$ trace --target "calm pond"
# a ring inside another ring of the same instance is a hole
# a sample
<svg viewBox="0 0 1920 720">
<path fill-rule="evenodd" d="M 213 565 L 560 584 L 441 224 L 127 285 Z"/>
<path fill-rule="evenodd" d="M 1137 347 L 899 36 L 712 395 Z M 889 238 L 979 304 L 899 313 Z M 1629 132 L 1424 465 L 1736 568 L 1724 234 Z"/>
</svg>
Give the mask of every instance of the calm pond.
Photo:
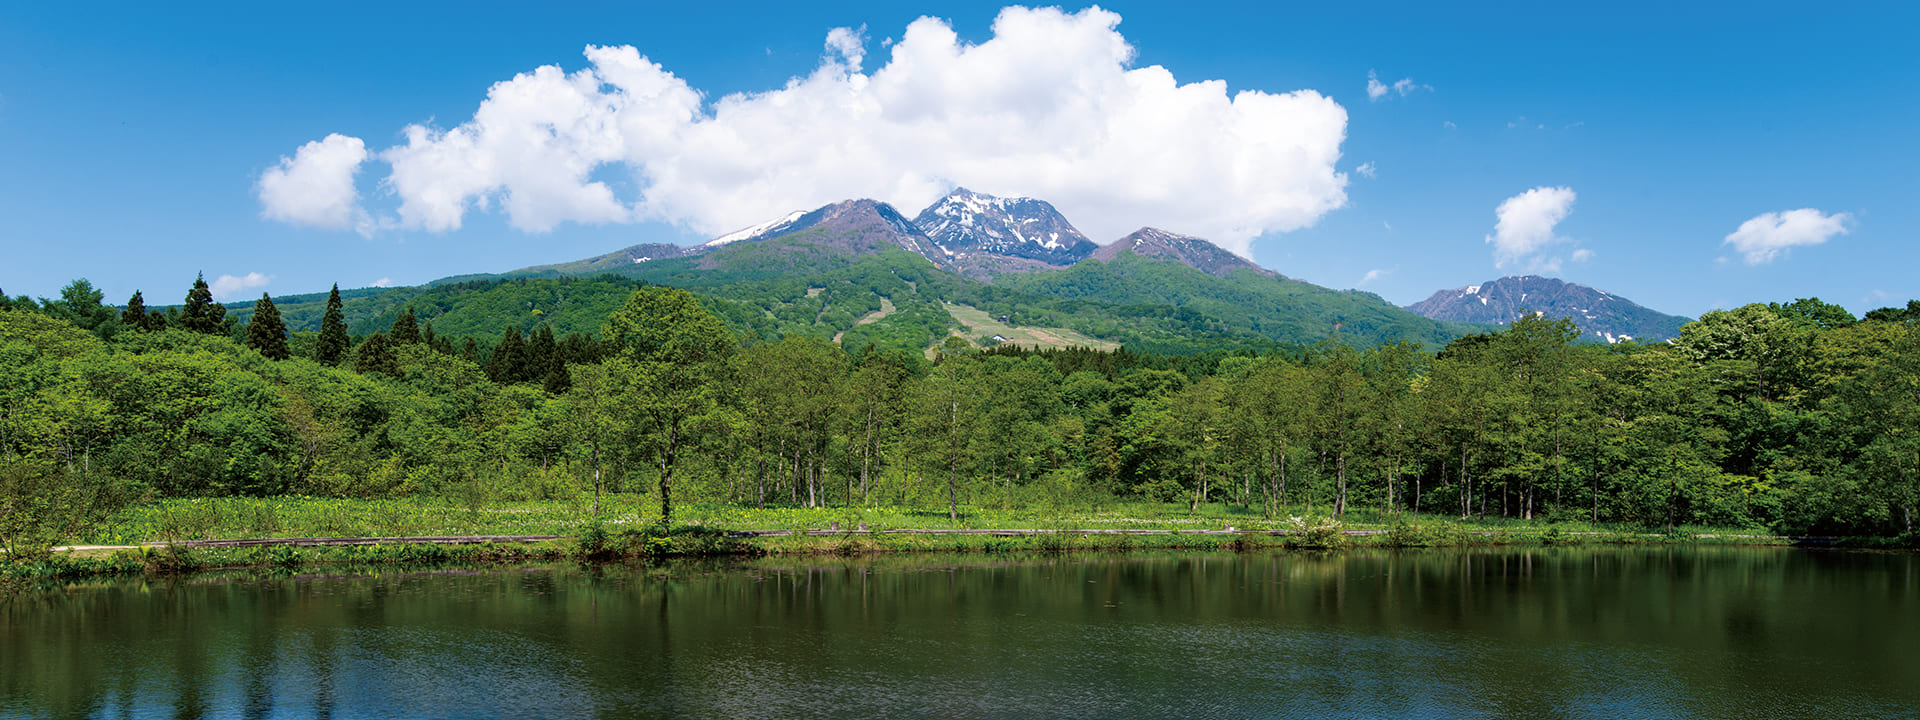
<svg viewBox="0 0 1920 720">
<path fill-rule="evenodd" d="M 681 563 L 650 567 L 549 566 L 252 578 L 210 576 L 91 583 L 0 599 L 0 717 L 471 718 L 498 717 L 955 717 L 1233 718 L 1268 717 L 1914 718 L 1920 715 L 1920 555 L 1721 547 L 1604 547 L 1229 554 L 956 555 Z"/>
</svg>

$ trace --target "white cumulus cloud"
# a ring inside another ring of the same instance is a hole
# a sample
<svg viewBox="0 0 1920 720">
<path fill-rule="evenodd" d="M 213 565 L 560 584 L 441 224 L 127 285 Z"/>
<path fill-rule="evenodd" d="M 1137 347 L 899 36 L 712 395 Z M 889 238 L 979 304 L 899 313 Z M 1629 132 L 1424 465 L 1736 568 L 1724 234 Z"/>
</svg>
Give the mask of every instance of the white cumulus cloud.
<svg viewBox="0 0 1920 720">
<path fill-rule="evenodd" d="M 820 65 L 776 89 L 708 98 L 631 46 L 586 48 L 587 67 L 570 73 L 553 64 L 495 83 L 471 119 L 450 128 L 410 125 L 404 143 L 376 155 L 392 168 L 384 183 L 398 199 L 397 225 L 432 231 L 456 231 L 469 211 L 501 211 L 515 228 L 540 233 L 563 223 L 670 222 L 710 236 L 791 211 L 864 196 L 889 202 L 911 215 L 958 185 L 998 195 L 1024 195 L 1048 199 L 1092 237 L 1106 242 L 1147 224 L 1208 238 L 1244 255 L 1259 234 L 1303 228 L 1346 203 L 1347 176 L 1336 169 L 1348 124 L 1346 108 L 1313 90 L 1230 92 L 1224 81 L 1181 82 L 1164 66 L 1133 67 L 1134 50 L 1117 30 L 1121 16 L 1096 7 L 1077 12 L 1009 7 L 995 17 L 992 38 L 975 45 L 961 41 L 947 21 L 923 16 L 884 49 L 885 63 L 866 73 L 865 32 L 840 27 L 828 33 Z"/>
<path fill-rule="evenodd" d="M 368 154 L 362 139 L 335 133 L 321 140 L 309 142 L 297 149 L 293 157 L 282 157 L 277 165 L 264 171 L 255 188 L 263 207 L 262 216 L 272 220 L 330 230 L 355 230 L 364 234 L 371 232 L 372 226 L 368 215 L 360 206 L 354 178 Z"/>
<path fill-rule="evenodd" d="M 1370 161 L 1360 165 L 1356 169 L 1357 173 L 1367 178 L 1372 179 L 1376 177 L 1377 170 L 1375 162 Z"/>
<path fill-rule="evenodd" d="M 1592 259 L 1594 252 L 1589 249 L 1582 248 L 1576 250 L 1571 254 L 1570 258 L 1573 262 L 1580 263 L 1586 262 Z"/>
<path fill-rule="evenodd" d="M 1391 269 L 1369 269 L 1356 284 L 1356 287 L 1364 286 L 1373 281 L 1381 278 L 1393 272 Z"/>
<path fill-rule="evenodd" d="M 1485 238 L 1485 242 L 1493 245 L 1496 269 L 1524 261 L 1530 269 L 1552 273 L 1560 268 L 1561 259 L 1539 257 L 1543 250 L 1567 240 L 1555 234 L 1555 226 L 1567 217 L 1577 195 L 1570 187 L 1535 187 L 1504 201 L 1496 208 L 1497 223 L 1494 233 Z"/>
<path fill-rule="evenodd" d="M 209 284 L 209 289 L 216 299 L 223 301 L 234 299 L 246 290 L 265 287 L 273 277 L 256 272 L 250 272 L 243 276 L 221 275 Z"/>
<path fill-rule="evenodd" d="M 380 288 L 385 288 L 392 287 L 394 284 L 390 277 L 383 277 L 373 281 L 370 285 L 371 287 Z"/>
<path fill-rule="evenodd" d="M 1847 212 L 1825 215 L 1816 209 L 1805 208 L 1793 210 L 1765 213 L 1743 222 L 1736 231 L 1725 237 L 1722 244 L 1734 246 L 1749 266 L 1771 262 L 1792 247 L 1822 244 L 1836 235 L 1848 233 L 1852 217 Z"/>
</svg>

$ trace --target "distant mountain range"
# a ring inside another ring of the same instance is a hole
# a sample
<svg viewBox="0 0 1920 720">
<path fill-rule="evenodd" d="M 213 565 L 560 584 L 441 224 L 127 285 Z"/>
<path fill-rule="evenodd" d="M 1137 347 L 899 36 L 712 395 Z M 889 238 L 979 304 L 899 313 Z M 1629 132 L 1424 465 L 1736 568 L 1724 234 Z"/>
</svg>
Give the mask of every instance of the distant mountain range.
<svg viewBox="0 0 1920 720">
<path fill-rule="evenodd" d="M 1407 310 L 1428 318 L 1457 322 L 1488 324 L 1508 324 L 1525 314 L 1539 314 L 1549 318 L 1571 318 L 1586 337 L 1611 343 L 1627 340 L 1658 341 L 1677 337 L 1680 329 L 1690 318 L 1660 313 L 1613 294 L 1586 286 L 1538 276 L 1513 276 L 1448 290 L 1438 291 L 1424 301 L 1406 306 Z"/>
<path fill-rule="evenodd" d="M 806 334 L 855 347 L 864 344 L 923 351 L 953 334 L 990 344 L 1000 338 L 1056 338 L 1062 343 L 1124 344 L 1140 351 L 1179 352 L 1309 345 L 1328 340 L 1360 345 L 1409 340 L 1432 347 L 1511 321 L 1521 309 L 1571 316 L 1597 341 L 1671 337 L 1685 319 L 1662 315 L 1601 292 L 1542 278 L 1510 278 L 1437 294 L 1425 302 L 1403 309 L 1370 292 L 1331 289 L 1275 273 L 1200 238 L 1145 227 L 1102 247 L 1092 242 L 1045 200 L 993 196 L 956 188 L 911 219 L 887 203 L 860 198 L 781 215 L 694 246 L 645 243 L 591 258 L 488 275 L 451 277 L 417 288 L 396 288 L 348 298 L 348 320 L 356 333 L 381 329 L 408 305 L 445 335 L 496 335 L 510 323 L 527 330 L 545 323 L 559 332 L 594 332 L 634 281 L 683 287 L 698 293 L 734 330 L 767 338 Z M 321 296 L 299 296 L 281 304 L 291 328 L 317 326 Z M 584 281 L 607 275 L 619 276 L 618 282 Z"/>
</svg>

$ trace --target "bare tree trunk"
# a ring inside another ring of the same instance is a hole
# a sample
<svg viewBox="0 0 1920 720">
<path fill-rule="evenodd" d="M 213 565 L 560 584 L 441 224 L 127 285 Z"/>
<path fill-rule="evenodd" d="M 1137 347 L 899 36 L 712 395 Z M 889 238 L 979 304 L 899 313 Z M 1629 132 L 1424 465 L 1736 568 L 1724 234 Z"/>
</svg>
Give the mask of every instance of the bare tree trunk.
<svg viewBox="0 0 1920 720">
<path fill-rule="evenodd" d="M 949 480 L 950 520 L 957 521 L 957 453 L 950 454 L 949 473 Z"/>
<path fill-rule="evenodd" d="M 677 460 L 679 423 L 677 419 L 669 424 L 668 433 L 668 441 L 659 484 L 662 507 L 661 526 L 670 526 L 672 508 L 671 497 L 671 489 L 672 477 Z"/>
<path fill-rule="evenodd" d="M 1287 506 L 1286 487 L 1287 483 L 1286 464 L 1287 457 L 1285 445 L 1283 444 L 1278 462 L 1279 492 L 1279 499 L 1282 512 L 1286 510 Z"/>
<path fill-rule="evenodd" d="M 1337 483 L 1338 493 L 1333 514 L 1335 518 L 1343 517 L 1347 504 L 1347 487 L 1346 456 L 1344 451 L 1337 455 L 1336 461 L 1337 473 Z"/>
<path fill-rule="evenodd" d="M 957 521 L 957 468 L 959 449 L 957 438 L 958 431 L 957 426 L 959 419 L 957 401 L 950 401 L 949 430 L 949 482 L 950 520 Z"/>
<path fill-rule="evenodd" d="M 1279 463 L 1278 458 L 1270 455 L 1269 462 L 1270 471 L 1267 478 L 1264 501 L 1265 511 L 1265 517 L 1270 520 L 1274 517 L 1276 506 L 1276 497 L 1278 493 L 1278 467 Z"/>
<path fill-rule="evenodd" d="M 873 443 L 874 427 L 874 413 L 870 408 L 867 415 L 866 430 L 862 447 L 862 463 L 860 477 L 860 491 L 863 502 L 867 501 L 870 496 L 869 474 Z"/>
<path fill-rule="evenodd" d="M 1467 443 L 1463 442 L 1461 446 L 1461 462 L 1458 470 L 1461 487 L 1462 512 L 1461 519 L 1466 521 L 1471 515 L 1471 486 L 1467 471 L 1468 463 Z"/>
</svg>

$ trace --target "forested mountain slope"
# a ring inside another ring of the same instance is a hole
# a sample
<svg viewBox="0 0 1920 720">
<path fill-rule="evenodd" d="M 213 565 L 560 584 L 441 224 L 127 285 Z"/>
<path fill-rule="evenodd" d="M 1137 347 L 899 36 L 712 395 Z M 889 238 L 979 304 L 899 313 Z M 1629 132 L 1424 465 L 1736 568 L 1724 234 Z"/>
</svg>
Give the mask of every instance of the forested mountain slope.
<svg viewBox="0 0 1920 720">
<path fill-rule="evenodd" d="M 1473 326 L 1429 320 L 1401 309 L 1368 292 L 1335 290 L 1247 268 L 1220 268 L 1217 276 L 1176 259 L 1155 259 L 1124 250 L 1103 261 L 1099 255 L 1063 270 L 1000 277 L 997 281 L 1002 286 L 1034 295 L 1124 305 L 1154 305 L 1178 308 L 1216 319 L 1219 332 L 1252 334 L 1280 342 L 1310 344 L 1335 337 L 1359 347 L 1400 340 L 1439 345 L 1478 329 Z"/>
</svg>

